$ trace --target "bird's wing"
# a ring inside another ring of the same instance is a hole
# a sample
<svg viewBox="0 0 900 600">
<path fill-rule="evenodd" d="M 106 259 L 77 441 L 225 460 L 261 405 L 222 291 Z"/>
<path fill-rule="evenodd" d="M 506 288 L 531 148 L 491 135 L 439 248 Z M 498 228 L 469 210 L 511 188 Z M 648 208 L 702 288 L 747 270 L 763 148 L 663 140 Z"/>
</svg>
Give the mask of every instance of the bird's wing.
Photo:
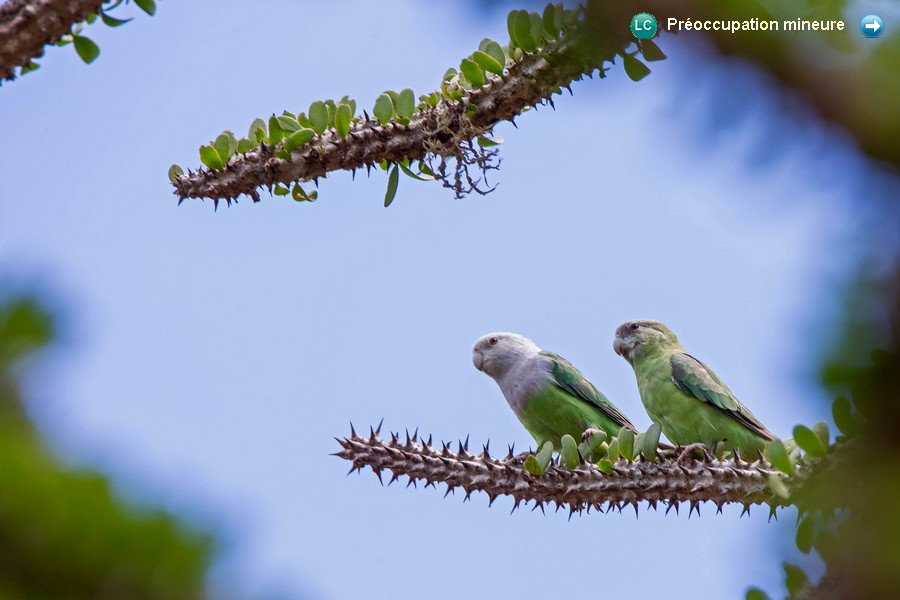
<svg viewBox="0 0 900 600">
<path fill-rule="evenodd" d="M 634 426 L 623 413 L 590 382 L 581 372 L 565 359 L 554 353 L 542 350 L 542 355 L 550 359 L 551 365 L 551 374 L 556 385 L 579 400 L 586 402 L 599 409 L 612 420 L 619 425 L 635 430 Z"/>
<path fill-rule="evenodd" d="M 776 437 L 758 420 L 746 406 L 741 403 L 721 380 L 705 365 L 697 359 L 685 353 L 676 353 L 671 357 L 672 375 L 674 383 L 684 392 L 714 407 L 755 433 L 768 440 L 772 440 Z"/>
</svg>

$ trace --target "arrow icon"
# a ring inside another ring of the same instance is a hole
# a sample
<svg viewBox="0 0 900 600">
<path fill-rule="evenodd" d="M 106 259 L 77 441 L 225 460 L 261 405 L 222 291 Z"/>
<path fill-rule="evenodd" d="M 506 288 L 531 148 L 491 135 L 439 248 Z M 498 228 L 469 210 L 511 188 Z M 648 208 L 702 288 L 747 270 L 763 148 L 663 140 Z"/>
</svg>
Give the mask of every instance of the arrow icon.
<svg viewBox="0 0 900 600">
<path fill-rule="evenodd" d="M 879 37 L 883 34 L 884 26 L 883 20 L 879 15 L 873 14 L 868 14 L 861 19 L 860 24 L 860 31 L 863 36 L 869 38 L 875 38 Z"/>
</svg>

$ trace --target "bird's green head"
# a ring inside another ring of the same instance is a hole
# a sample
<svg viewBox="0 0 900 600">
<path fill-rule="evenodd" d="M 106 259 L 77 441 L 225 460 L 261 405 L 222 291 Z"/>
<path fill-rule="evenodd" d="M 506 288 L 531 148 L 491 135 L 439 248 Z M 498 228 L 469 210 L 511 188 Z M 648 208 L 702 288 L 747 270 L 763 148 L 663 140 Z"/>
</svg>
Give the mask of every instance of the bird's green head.
<svg viewBox="0 0 900 600">
<path fill-rule="evenodd" d="M 505 332 L 497 332 L 484 335 L 476 341 L 472 349 L 472 359 L 475 367 L 495 379 L 502 376 L 523 360 L 540 353 L 540 349 L 530 340 L 518 334 Z"/>
<path fill-rule="evenodd" d="M 677 337 L 667 326 L 660 322 L 649 320 L 636 320 L 626 322 L 619 326 L 616 331 L 613 347 L 615 352 L 631 363 L 649 351 L 678 345 Z"/>
</svg>

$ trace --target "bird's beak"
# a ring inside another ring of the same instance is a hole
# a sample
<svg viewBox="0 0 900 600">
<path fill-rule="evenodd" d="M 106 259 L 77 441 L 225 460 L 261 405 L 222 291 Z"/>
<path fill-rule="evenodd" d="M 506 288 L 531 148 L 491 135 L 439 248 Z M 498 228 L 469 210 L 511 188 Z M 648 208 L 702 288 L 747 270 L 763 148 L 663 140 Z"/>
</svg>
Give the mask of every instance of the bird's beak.
<svg viewBox="0 0 900 600">
<path fill-rule="evenodd" d="M 484 358 L 483 353 L 479 350 L 473 350 L 472 355 L 472 360 L 474 365 L 476 369 L 483 372 L 483 362 Z"/>
<path fill-rule="evenodd" d="M 616 335 L 616 338 L 614 339 L 613 348 L 616 354 L 625 357 L 626 348 L 624 340 Z"/>
</svg>

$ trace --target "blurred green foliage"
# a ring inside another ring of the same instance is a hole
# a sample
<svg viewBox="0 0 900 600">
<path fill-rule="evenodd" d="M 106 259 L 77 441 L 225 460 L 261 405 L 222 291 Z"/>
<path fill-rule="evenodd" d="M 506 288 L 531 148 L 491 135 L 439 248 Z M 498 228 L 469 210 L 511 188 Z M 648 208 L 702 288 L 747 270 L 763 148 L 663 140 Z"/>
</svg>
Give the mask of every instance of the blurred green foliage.
<svg viewBox="0 0 900 600">
<path fill-rule="evenodd" d="M 108 479 L 93 471 L 66 466 L 48 449 L 26 415 L 20 394 L 19 375 L 29 360 L 53 339 L 53 319 L 33 298 L 19 297 L 0 301 L 0 469 L 4 484 L 0 493 L 0 600 L 15 598 L 44 599 L 96 599 L 205 598 L 205 574 L 211 558 L 211 539 L 192 530 L 168 514 L 127 505 L 111 491 Z"/>
</svg>

